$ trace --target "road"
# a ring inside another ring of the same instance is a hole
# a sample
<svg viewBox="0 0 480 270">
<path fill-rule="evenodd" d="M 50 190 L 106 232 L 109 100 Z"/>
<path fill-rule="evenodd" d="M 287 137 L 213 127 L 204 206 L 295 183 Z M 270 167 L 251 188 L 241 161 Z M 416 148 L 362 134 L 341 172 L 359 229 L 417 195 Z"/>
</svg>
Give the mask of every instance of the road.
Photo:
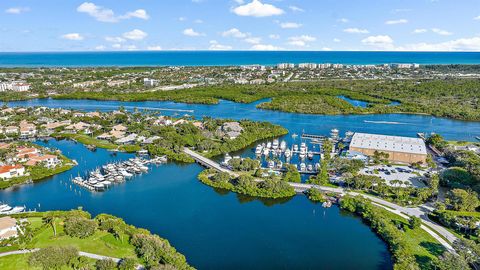
<svg viewBox="0 0 480 270">
<path fill-rule="evenodd" d="M 336 193 L 344 195 L 361 196 L 371 201 L 376 205 L 400 216 L 408 220 L 412 216 L 421 218 L 422 222 L 421 228 L 431 235 L 449 251 L 454 252 L 454 250 L 450 244 L 459 239 L 456 236 L 443 227 L 432 221 L 428 218 L 428 214 L 434 209 L 425 204 L 418 207 L 411 208 L 403 207 L 380 198 L 365 194 L 351 191 L 339 187 L 337 188 L 301 183 L 288 183 L 294 188 L 297 193 L 302 193 L 311 188 L 315 188 L 327 192 Z M 205 157 L 185 147 L 184 152 L 189 155 L 202 165 L 222 172 L 226 172 L 237 178 L 238 174 L 222 166 L 216 162 Z M 263 181 L 259 179 L 256 181 Z"/>
<path fill-rule="evenodd" d="M 120 263 L 121 259 L 113 257 L 105 256 L 92 253 L 89 253 L 80 251 L 78 252 L 79 256 L 85 257 L 97 260 L 110 259 L 116 263 Z M 12 251 L 1 253 L 0 252 L 0 257 L 3 257 L 13 255 L 27 254 L 35 252 L 39 250 L 39 248 L 34 248 L 36 249 L 29 249 Z M 142 265 L 137 265 L 136 268 L 138 270 L 143 270 L 146 268 Z"/>
</svg>

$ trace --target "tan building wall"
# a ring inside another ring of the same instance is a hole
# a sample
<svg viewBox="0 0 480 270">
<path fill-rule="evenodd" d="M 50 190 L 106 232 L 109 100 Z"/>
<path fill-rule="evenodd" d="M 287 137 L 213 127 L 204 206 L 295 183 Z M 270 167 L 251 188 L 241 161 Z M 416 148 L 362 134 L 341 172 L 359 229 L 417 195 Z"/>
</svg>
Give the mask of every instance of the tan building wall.
<svg viewBox="0 0 480 270">
<path fill-rule="evenodd" d="M 401 152 L 389 151 L 379 151 L 381 152 L 389 154 L 389 158 L 388 159 L 389 161 L 407 163 L 415 163 L 419 162 L 425 164 L 426 162 L 427 155 L 419 154 L 414 154 Z M 350 150 L 353 151 L 359 152 L 369 156 L 373 156 L 375 151 L 374 149 L 369 149 L 353 147 L 350 147 Z"/>
</svg>

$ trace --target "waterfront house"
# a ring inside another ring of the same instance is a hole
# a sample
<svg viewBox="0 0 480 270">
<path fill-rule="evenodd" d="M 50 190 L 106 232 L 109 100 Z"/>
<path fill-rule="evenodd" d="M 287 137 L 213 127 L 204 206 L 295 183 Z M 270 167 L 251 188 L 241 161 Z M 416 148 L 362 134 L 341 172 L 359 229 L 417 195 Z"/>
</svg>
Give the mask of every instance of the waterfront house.
<svg viewBox="0 0 480 270">
<path fill-rule="evenodd" d="M 18 236 L 17 225 L 16 219 L 15 219 L 8 216 L 4 217 L 0 217 L 0 240 L 8 239 L 11 238 L 15 238 Z"/>
<path fill-rule="evenodd" d="M 18 164 L 14 165 L 8 165 L 0 166 L 0 179 L 11 179 L 11 178 L 23 176 L 25 173 L 25 168 L 21 165 Z"/>
<path fill-rule="evenodd" d="M 29 159 L 25 164 L 27 166 L 35 166 L 39 164 L 40 163 L 44 165 L 45 167 L 50 168 L 56 167 L 60 162 L 60 161 L 57 156 L 48 154 L 40 156 L 34 156 Z"/>
<path fill-rule="evenodd" d="M 87 123 L 81 122 L 77 122 L 79 123 L 72 124 L 65 127 L 65 130 L 73 131 L 77 131 L 76 132 L 85 130 L 91 127 L 91 125 Z"/>
<path fill-rule="evenodd" d="M 227 122 L 222 125 L 223 126 L 218 127 L 216 132 L 217 134 L 217 136 L 223 137 L 225 136 L 231 139 L 234 139 L 241 135 L 243 129 L 240 124 L 241 123 L 235 122 Z"/>
<path fill-rule="evenodd" d="M 30 138 L 34 137 L 37 133 L 36 127 L 34 124 L 26 122 L 27 121 L 21 121 L 19 125 L 20 129 L 20 137 L 25 138 Z"/>
<path fill-rule="evenodd" d="M 119 139 L 114 142 L 117 144 L 123 144 L 121 145 L 134 144 L 136 142 L 138 135 L 134 133 L 132 133 L 125 137 Z"/>
</svg>

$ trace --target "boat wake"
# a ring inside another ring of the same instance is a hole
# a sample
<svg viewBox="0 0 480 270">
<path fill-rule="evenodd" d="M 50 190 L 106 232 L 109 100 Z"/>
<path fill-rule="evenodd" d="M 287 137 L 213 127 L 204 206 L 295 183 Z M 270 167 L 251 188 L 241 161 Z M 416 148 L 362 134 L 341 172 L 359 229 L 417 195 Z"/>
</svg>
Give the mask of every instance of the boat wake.
<svg viewBox="0 0 480 270">
<path fill-rule="evenodd" d="M 409 125 L 409 123 L 398 122 L 388 121 L 374 121 L 364 120 L 365 123 L 382 124 L 400 125 Z"/>
</svg>

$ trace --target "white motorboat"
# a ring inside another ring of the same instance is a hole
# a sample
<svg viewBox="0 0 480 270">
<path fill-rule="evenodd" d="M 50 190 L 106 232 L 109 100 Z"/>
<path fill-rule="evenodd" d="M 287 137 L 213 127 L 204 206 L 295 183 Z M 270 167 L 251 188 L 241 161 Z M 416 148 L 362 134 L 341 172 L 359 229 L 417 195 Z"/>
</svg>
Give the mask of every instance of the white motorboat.
<svg viewBox="0 0 480 270">
<path fill-rule="evenodd" d="M 297 144 L 294 144 L 293 146 L 293 150 L 294 152 L 298 152 L 299 150 L 299 148 Z"/>
<path fill-rule="evenodd" d="M 304 172 L 305 170 L 306 172 L 306 164 L 302 162 L 300 165 L 300 171 Z"/>
<path fill-rule="evenodd" d="M 289 158 L 291 155 L 291 150 L 290 149 L 286 149 L 284 154 L 286 158 Z"/>
<path fill-rule="evenodd" d="M 266 148 L 269 149 L 272 147 L 272 143 L 271 142 L 267 142 L 267 144 Z"/>
<path fill-rule="evenodd" d="M 272 148 L 274 149 L 278 149 L 279 145 L 279 140 L 277 139 L 275 139 L 272 144 Z"/>
<path fill-rule="evenodd" d="M 280 144 L 280 148 L 282 151 L 286 151 L 285 150 L 287 147 L 287 145 L 285 141 L 283 139 Z"/>
<path fill-rule="evenodd" d="M 276 166 L 275 165 L 274 161 L 270 160 L 268 163 L 268 168 L 272 169 Z"/>
<path fill-rule="evenodd" d="M 263 146 L 259 144 L 259 146 L 258 144 L 255 150 L 255 154 L 258 156 L 262 154 L 263 147 L 261 147 Z"/>
</svg>

